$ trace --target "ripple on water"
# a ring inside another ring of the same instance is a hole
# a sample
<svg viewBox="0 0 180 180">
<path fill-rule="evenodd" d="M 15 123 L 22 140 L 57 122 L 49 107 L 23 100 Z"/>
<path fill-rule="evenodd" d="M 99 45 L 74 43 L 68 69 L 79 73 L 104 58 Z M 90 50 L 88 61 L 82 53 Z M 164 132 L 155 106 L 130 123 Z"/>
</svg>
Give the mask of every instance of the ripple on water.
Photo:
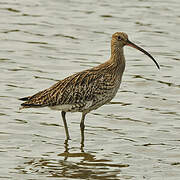
<svg viewBox="0 0 180 180">
<path fill-rule="evenodd" d="M 15 1 L 7 0 L 1 3 L 0 20 L 1 26 L 0 37 L 0 79 L 1 83 L 0 94 L 0 115 L 1 119 L 0 132 L 0 179 L 40 179 L 45 180 L 51 177 L 58 179 L 129 179 L 179 179 L 180 175 L 179 167 L 180 163 L 179 151 L 180 145 L 179 131 L 180 127 L 180 85 L 179 81 L 180 73 L 179 68 L 180 64 L 179 41 L 179 25 L 177 20 L 179 16 L 179 1 L 175 0 L 173 2 L 166 0 L 153 3 L 149 1 L 123 1 L 119 3 L 115 1 L 70 1 Z M 64 128 L 60 113 L 46 109 L 31 109 L 20 111 L 18 109 L 20 105 L 19 98 L 30 95 L 50 86 L 57 81 L 75 72 L 98 65 L 109 58 L 111 34 L 118 31 L 127 32 L 131 40 L 151 53 L 161 66 L 161 71 L 157 70 L 153 63 L 147 57 L 131 48 L 126 47 L 124 52 L 126 57 L 126 69 L 123 76 L 121 87 L 112 102 L 87 115 L 84 148 L 80 144 L 80 133 L 79 129 L 80 113 L 67 114 L 68 124 L 72 140 L 64 144 Z"/>
</svg>

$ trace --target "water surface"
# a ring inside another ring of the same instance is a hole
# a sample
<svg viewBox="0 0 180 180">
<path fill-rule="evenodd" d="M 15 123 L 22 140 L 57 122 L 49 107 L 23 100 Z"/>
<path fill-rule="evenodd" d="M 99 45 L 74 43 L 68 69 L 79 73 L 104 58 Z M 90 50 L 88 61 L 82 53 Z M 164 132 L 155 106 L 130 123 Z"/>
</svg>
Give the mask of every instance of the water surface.
<svg viewBox="0 0 180 180">
<path fill-rule="evenodd" d="M 180 37 L 179 0 L 149 1 L 138 0 L 128 1 L 79 1 L 38 0 L 34 1 L 14 1 L 8 0 L 0 2 L 0 25 L 0 69 L 1 84 L 0 93 L 0 114 L 1 118 L 0 133 L 0 179 L 7 179 L 69 179 L 171 179 L 179 179 L 180 175 L 180 72 L 180 55 L 179 45 Z M 31 109 L 20 111 L 18 98 L 33 94 L 50 86 L 58 80 L 79 71 L 98 65 L 108 59 L 110 55 L 110 43 L 111 35 L 117 31 L 123 31 L 128 33 L 130 40 L 149 51 L 159 63 L 161 67 L 160 72 L 151 60 L 141 53 L 129 47 L 125 48 L 125 53 L 127 62 L 122 84 L 112 103 L 104 106 L 88 114 L 86 119 L 85 142 L 85 148 L 81 150 L 79 125 L 81 113 L 75 113 L 67 115 L 69 129 L 72 140 L 64 144 L 65 133 L 60 113 L 47 108 L 41 109 Z"/>
</svg>

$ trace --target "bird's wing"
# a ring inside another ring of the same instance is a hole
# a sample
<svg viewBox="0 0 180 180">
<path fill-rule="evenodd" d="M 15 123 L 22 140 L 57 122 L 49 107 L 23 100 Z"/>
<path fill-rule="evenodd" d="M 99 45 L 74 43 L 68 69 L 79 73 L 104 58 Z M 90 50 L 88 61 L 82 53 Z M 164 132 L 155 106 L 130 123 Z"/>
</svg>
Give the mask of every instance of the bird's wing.
<svg viewBox="0 0 180 180">
<path fill-rule="evenodd" d="M 98 73 L 96 69 L 89 69 L 91 70 L 86 70 L 75 74 L 66 78 L 65 79 L 58 82 L 49 88 L 42 91 L 32 96 L 31 96 L 23 98 L 21 99 L 27 101 L 21 104 L 24 107 L 35 107 L 52 106 L 68 104 L 72 104 L 84 103 L 84 102 L 93 100 L 98 94 L 102 94 L 107 90 L 111 90 L 111 89 L 113 85 L 108 79 L 107 75 L 104 73 Z"/>
</svg>

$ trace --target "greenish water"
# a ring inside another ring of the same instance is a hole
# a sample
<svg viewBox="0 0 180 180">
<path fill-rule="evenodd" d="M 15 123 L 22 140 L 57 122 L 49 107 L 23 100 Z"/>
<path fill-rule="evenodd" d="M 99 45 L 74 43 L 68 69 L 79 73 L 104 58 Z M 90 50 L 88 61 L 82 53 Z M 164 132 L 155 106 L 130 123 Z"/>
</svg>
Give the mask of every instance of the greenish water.
<svg viewBox="0 0 180 180">
<path fill-rule="evenodd" d="M 18 1 L 7 0 L 0 2 L 0 25 L 0 78 L 1 83 L 0 94 L 0 179 L 36 179 L 40 180 L 59 179 L 148 179 L 179 179 L 180 175 L 180 72 L 180 54 L 179 45 L 180 37 L 179 32 L 180 28 L 179 1 L 145 1 L 141 0 L 125 1 L 106 1 L 60 1 L 56 0 Z M 104 62 L 110 55 L 110 43 L 111 35 L 117 31 L 124 31 L 129 35 L 129 39 L 151 53 L 161 66 L 161 71 L 158 70 L 150 59 L 141 53 L 129 47 L 125 48 L 126 68 L 121 87 L 112 102 L 87 115 L 85 134 L 85 145 L 83 151 L 80 144 L 80 134 L 79 125 L 81 113 L 67 113 L 68 124 L 71 138 L 68 144 L 64 144 L 65 133 L 60 113 L 47 108 L 37 109 L 19 110 L 20 102 L 18 98 L 33 94 L 50 86 L 58 80 L 77 72 Z"/>
</svg>

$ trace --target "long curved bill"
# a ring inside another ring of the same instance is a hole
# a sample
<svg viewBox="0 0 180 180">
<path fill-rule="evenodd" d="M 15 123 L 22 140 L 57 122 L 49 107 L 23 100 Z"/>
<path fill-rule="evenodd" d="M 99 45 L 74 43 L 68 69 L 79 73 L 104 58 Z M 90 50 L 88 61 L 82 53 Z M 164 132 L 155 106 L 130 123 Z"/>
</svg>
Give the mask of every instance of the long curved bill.
<svg viewBox="0 0 180 180">
<path fill-rule="evenodd" d="M 140 47 L 128 40 L 127 39 L 127 44 L 125 44 L 136 49 L 142 52 L 151 58 L 156 65 L 159 70 L 160 68 L 160 67 L 156 60 L 150 55 L 152 54 L 150 54 L 146 51 Z"/>
</svg>

